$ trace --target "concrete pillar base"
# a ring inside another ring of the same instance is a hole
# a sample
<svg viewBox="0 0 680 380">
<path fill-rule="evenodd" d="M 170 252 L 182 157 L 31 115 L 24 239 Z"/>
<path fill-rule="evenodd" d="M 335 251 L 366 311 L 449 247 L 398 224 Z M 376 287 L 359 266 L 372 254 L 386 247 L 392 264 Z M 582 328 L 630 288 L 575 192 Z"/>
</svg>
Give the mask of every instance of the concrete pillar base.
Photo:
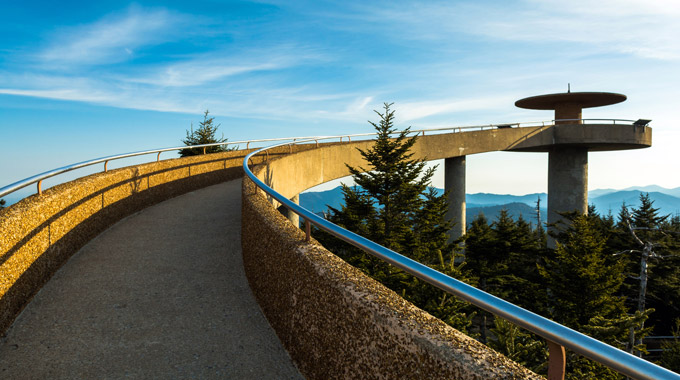
<svg viewBox="0 0 680 380">
<path fill-rule="evenodd" d="M 448 197 L 449 207 L 445 217 L 449 220 L 455 223 L 449 232 L 449 243 L 465 235 L 466 229 L 466 200 L 465 196 L 466 188 L 466 156 L 445 158 L 444 168 L 445 172 L 445 191 L 448 191 Z"/>
<path fill-rule="evenodd" d="M 587 192 L 588 166 L 588 149 L 583 147 L 555 147 L 549 151 L 548 178 L 548 223 L 553 224 L 565 219 L 557 213 L 576 211 L 583 214 L 587 214 L 588 208 Z M 548 236 L 548 248 L 555 248 L 555 240 Z M 555 227 L 549 227 L 550 231 L 555 231 Z"/>
</svg>

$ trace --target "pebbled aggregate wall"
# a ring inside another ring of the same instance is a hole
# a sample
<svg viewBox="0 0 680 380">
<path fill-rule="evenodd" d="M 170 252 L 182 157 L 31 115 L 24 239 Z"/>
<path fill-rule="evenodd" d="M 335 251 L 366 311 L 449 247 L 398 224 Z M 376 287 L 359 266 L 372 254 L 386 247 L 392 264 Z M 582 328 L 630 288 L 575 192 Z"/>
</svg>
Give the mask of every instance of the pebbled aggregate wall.
<svg viewBox="0 0 680 380">
<path fill-rule="evenodd" d="M 261 191 L 256 191 L 253 182 L 244 177 L 242 203 L 242 247 L 245 270 L 252 290 L 267 318 L 303 375 L 309 379 L 541 379 L 543 378 L 454 329 L 413 305 L 336 256 L 314 241 L 306 244 L 304 233 L 295 227 L 271 206 Z"/>
<path fill-rule="evenodd" d="M 239 177 L 243 175 L 242 162 L 247 150 L 220 153 L 166 160 L 97 173 L 49 188 L 40 195 L 36 194 L 0 211 L 0 335 L 4 333 L 18 314 L 56 270 L 86 243 L 110 226 L 125 217 L 153 204 L 190 191 Z"/>
</svg>

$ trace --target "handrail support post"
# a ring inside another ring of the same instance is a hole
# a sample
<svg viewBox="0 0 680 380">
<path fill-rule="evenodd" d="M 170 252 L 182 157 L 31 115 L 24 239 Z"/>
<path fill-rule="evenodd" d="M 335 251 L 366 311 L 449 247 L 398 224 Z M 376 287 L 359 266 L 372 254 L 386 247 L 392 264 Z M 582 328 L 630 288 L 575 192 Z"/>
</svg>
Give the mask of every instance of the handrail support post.
<svg viewBox="0 0 680 380">
<path fill-rule="evenodd" d="M 305 218 L 304 220 L 305 226 L 305 232 L 306 236 L 305 238 L 305 242 L 309 243 L 311 239 L 311 224 L 309 220 Z"/>
<path fill-rule="evenodd" d="M 566 366 L 566 355 L 564 347 L 560 345 L 549 340 L 546 340 L 548 347 L 549 356 L 548 357 L 548 380 L 564 380 L 565 376 Z"/>
</svg>

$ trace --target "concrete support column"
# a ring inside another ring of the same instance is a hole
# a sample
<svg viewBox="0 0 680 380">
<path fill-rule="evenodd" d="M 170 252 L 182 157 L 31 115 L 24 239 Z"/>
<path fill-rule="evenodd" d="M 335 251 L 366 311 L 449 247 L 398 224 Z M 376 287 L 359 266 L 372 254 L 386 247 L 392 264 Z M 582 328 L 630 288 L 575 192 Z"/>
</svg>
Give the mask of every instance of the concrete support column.
<svg viewBox="0 0 680 380">
<path fill-rule="evenodd" d="M 448 197 L 449 207 L 445 217 L 449 220 L 455 223 L 449 233 L 449 243 L 464 235 L 466 231 L 466 200 L 465 196 L 466 190 L 466 156 L 446 158 L 444 166 L 445 174 L 445 191 L 449 192 Z"/>
<path fill-rule="evenodd" d="M 551 224 L 563 219 L 557 212 L 564 212 L 577 211 L 583 214 L 587 214 L 588 206 L 587 193 L 588 181 L 588 149 L 583 147 L 553 147 L 549 153 L 548 182 L 548 223 Z M 548 248 L 555 248 L 555 242 L 553 238 L 548 237 Z"/>
<path fill-rule="evenodd" d="M 287 217 L 291 222 L 294 226 L 299 228 L 299 215 L 290 210 L 286 209 L 287 213 Z M 290 200 L 297 204 L 299 204 L 299 194 L 298 194 L 291 198 L 290 199 Z"/>
</svg>

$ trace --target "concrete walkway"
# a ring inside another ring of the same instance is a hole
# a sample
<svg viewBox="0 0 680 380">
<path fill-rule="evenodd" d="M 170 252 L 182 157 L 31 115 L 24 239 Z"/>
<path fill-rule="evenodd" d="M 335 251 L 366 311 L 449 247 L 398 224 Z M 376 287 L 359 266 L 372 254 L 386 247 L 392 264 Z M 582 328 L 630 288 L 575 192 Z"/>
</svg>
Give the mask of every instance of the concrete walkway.
<svg viewBox="0 0 680 380">
<path fill-rule="evenodd" d="M 78 252 L 45 286 L 26 308 L 0 342 L 0 379 L 115 379 L 124 378 L 163 379 L 297 379 L 302 378 L 263 315 L 248 286 L 242 267 L 240 235 L 240 179 L 189 193 L 149 208 L 127 218 L 110 228 Z"/>
</svg>

